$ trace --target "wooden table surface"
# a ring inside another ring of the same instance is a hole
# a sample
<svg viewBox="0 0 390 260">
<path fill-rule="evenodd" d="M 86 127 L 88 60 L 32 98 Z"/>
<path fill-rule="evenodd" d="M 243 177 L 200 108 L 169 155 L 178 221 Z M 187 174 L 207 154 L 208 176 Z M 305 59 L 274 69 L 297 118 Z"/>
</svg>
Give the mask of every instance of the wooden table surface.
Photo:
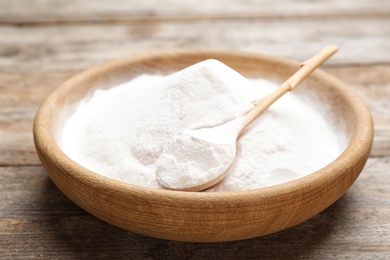
<svg viewBox="0 0 390 260">
<path fill-rule="evenodd" d="M 230 0 L 212 1 L 203 0 L 185 1 L 172 0 L 158 1 L 149 0 L 137 1 L 113 0 L 109 1 L 45 0 L 0 0 L 0 259 L 95 259 L 199 259 L 203 258 L 220 259 L 390 259 L 390 5 L 389 0 L 352 1 L 269 0 L 249 1 Z M 323 68 L 347 83 L 363 98 L 370 108 L 375 122 L 375 138 L 372 153 L 361 175 L 349 191 L 333 205 L 308 221 L 284 231 L 254 239 L 222 243 L 187 243 L 161 240 L 132 233 L 107 224 L 85 212 L 64 196 L 51 181 L 42 167 L 35 152 L 32 136 L 32 122 L 37 108 L 47 94 L 72 75 L 86 68 L 109 60 L 152 50 L 187 48 L 235 49 L 276 55 L 299 60 L 304 60 L 328 43 L 338 44 L 342 50 Z"/>
</svg>

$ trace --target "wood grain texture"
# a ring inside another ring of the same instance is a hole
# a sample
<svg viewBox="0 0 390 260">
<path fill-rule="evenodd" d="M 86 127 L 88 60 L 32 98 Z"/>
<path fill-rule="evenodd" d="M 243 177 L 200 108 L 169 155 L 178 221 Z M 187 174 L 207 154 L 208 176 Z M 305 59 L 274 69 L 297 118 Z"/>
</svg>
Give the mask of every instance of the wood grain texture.
<svg viewBox="0 0 390 260">
<path fill-rule="evenodd" d="M 110 24 L 99 26 L 92 24 L 85 25 L 45 26 L 30 27 L 0 26 L 0 35 L 8 35 L 0 38 L 0 71 L 27 71 L 33 69 L 47 70 L 58 69 L 83 69 L 110 60 L 153 50 L 166 50 L 180 48 L 234 49 L 276 55 L 297 60 L 303 60 L 315 53 L 324 46 L 332 43 L 340 46 L 340 52 L 327 64 L 353 64 L 384 63 L 390 60 L 390 25 L 390 16 L 379 19 L 375 18 L 333 19 L 322 18 L 297 20 L 296 19 L 258 20 L 201 21 L 178 23 L 162 23 L 123 25 Z"/>
<path fill-rule="evenodd" d="M 207 257 L 225 259 L 281 259 L 387 259 L 390 254 L 389 200 L 390 112 L 389 16 L 389 0 L 360 1 L 282 0 L 276 2 L 269 0 L 245 1 L 230 0 L 218 1 L 188 1 L 166 0 L 157 2 L 152 0 L 140 1 L 113 0 L 108 1 L 46 0 L 0 0 L 0 242 L 0 258 L 5 259 L 108 259 L 198 259 Z M 40 166 L 31 166 L 39 163 L 33 147 L 31 127 L 34 112 L 44 96 L 75 72 L 108 60 L 154 49 L 187 48 L 209 48 L 251 50 L 301 60 L 328 43 L 336 43 L 343 49 L 326 69 L 351 86 L 365 101 L 371 109 L 375 123 L 375 135 L 372 156 L 358 180 L 342 198 L 322 213 L 303 223 L 287 230 L 263 237 L 243 241 L 208 244 L 171 242 L 147 237 L 122 230 L 98 220 L 76 206 L 57 189 Z"/>
<path fill-rule="evenodd" d="M 389 158 L 373 158 L 368 161 L 364 171 L 351 189 L 338 201 L 319 215 L 299 225 L 283 231 L 263 237 L 240 241 L 220 243 L 187 243 L 162 240 L 135 234 L 109 225 L 86 213 L 64 196 L 51 181 L 41 166 L 25 167 L 0 167 L 0 199 L 4 202 L 0 214 L 0 253 L 4 259 L 29 259 L 33 258 L 48 259 L 83 259 L 108 258 L 123 259 L 127 258 L 150 259 L 198 259 L 207 257 L 224 259 L 251 258 L 256 259 L 260 258 L 271 259 L 279 258 L 300 259 L 311 258 L 332 259 L 349 258 L 353 256 L 358 259 L 386 259 L 390 250 L 390 223 L 388 217 L 390 213 L 390 195 L 382 191 L 390 189 L 390 181 L 387 175 L 390 162 Z"/>
<path fill-rule="evenodd" d="M 358 66 L 329 68 L 328 71 L 345 82 L 364 99 L 370 109 L 372 115 L 373 115 L 375 126 L 375 133 L 373 149 L 370 156 L 377 157 L 390 157 L 390 73 L 390 65 L 378 65 L 376 66 Z"/>
<path fill-rule="evenodd" d="M 75 73 L 75 71 L 41 71 L 43 72 L 25 73 L 0 73 L 0 161 L 0 165 L 34 165 L 39 164 L 32 138 L 32 122 L 39 105 L 47 95 L 66 79 Z"/>
<path fill-rule="evenodd" d="M 352 2 L 332 0 L 328 1 L 315 0 L 317 1 L 301 0 L 295 1 L 281 0 L 276 4 L 271 0 L 244 1 L 228 0 L 213 1 L 201 0 L 193 0 L 182 2 L 175 0 L 166 0 L 162 1 L 148 0 L 141 1 L 131 0 L 109 0 L 99 1 L 99 5 L 92 1 L 66 0 L 15 0 L 11 1 L 0 1 L 0 23 L 16 23 L 23 24 L 63 22 L 105 22 L 110 23 L 117 22 L 156 21 L 189 20 L 230 18 L 268 18 L 272 19 L 298 17 L 316 17 L 320 16 L 337 17 L 355 16 L 362 17 L 366 15 L 373 16 L 390 15 L 390 4 L 387 0 L 356 1 Z"/>
</svg>

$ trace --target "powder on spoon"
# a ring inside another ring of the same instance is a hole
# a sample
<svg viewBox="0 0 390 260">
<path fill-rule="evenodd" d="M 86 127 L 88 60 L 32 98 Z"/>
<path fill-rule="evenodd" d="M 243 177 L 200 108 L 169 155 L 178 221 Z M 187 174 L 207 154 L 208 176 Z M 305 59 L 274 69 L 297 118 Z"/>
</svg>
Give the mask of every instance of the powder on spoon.
<svg viewBox="0 0 390 260">
<path fill-rule="evenodd" d="M 165 188 L 177 190 L 181 190 L 200 191 L 212 186 L 222 179 L 235 158 L 236 152 L 236 140 L 239 133 L 245 122 L 244 116 L 240 116 L 224 124 L 205 128 L 187 130 L 174 135 L 173 137 L 164 148 L 156 163 L 156 175 L 158 183 Z"/>
<path fill-rule="evenodd" d="M 181 131 L 222 124 L 244 114 L 253 107 L 252 102 L 271 92 L 278 85 L 266 80 L 249 80 L 225 65 L 215 60 L 207 60 L 168 76 L 154 75 L 142 75 L 130 81 L 106 90 L 96 90 L 89 99 L 82 101 L 76 111 L 65 124 L 61 139 L 61 146 L 64 152 L 77 163 L 95 172 L 117 180 L 152 188 L 162 188 L 157 182 L 155 173 L 157 160 L 170 139 L 177 133 Z M 344 148 L 334 130 L 333 126 L 327 123 L 322 109 L 295 93 L 288 93 L 254 122 L 238 140 L 236 157 L 232 165 L 228 170 L 226 178 L 207 191 L 227 191 L 251 189 L 269 186 L 289 181 L 306 175 L 323 167 L 335 159 Z"/>
</svg>

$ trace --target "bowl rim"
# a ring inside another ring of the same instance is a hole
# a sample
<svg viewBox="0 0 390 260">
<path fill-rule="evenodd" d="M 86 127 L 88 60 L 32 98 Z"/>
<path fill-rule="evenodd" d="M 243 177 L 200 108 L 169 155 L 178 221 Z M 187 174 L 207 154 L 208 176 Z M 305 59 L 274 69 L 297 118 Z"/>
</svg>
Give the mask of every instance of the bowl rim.
<svg viewBox="0 0 390 260">
<path fill-rule="evenodd" d="M 107 177 L 94 172 L 76 163 L 63 152 L 57 143 L 50 129 L 51 120 L 48 120 L 47 115 L 55 105 L 55 101 L 77 85 L 87 79 L 131 63 L 136 63 L 169 55 L 175 56 L 179 55 L 196 55 L 201 54 L 206 56 L 221 55 L 232 57 L 244 57 L 248 59 L 257 59 L 276 62 L 284 66 L 299 66 L 300 62 L 284 58 L 264 54 L 233 50 L 193 49 L 177 49 L 165 51 L 151 51 L 111 61 L 88 69 L 77 74 L 66 81 L 48 95 L 39 108 L 34 119 L 33 132 L 35 145 L 39 156 L 49 156 L 51 162 L 69 168 L 69 176 L 95 188 L 117 191 L 126 194 L 139 194 L 147 192 L 149 196 L 166 197 L 188 201 L 206 200 L 220 202 L 229 199 L 241 203 L 244 199 L 253 201 L 260 197 L 265 199 L 278 195 L 295 193 L 312 184 L 317 183 L 313 188 L 322 188 L 317 180 L 321 179 L 321 183 L 333 183 L 337 181 L 341 172 L 348 171 L 355 161 L 361 160 L 363 155 L 371 150 L 373 139 L 373 121 L 369 110 L 362 100 L 345 83 L 318 68 L 310 77 L 324 78 L 345 93 L 356 116 L 356 127 L 345 150 L 334 161 L 320 169 L 303 177 L 287 182 L 272 186 L 248 190 L 215 192 L 192 192 L 150 188 L 124 182 Z M 336 168 L 342 170 L 332 171 Z"/>
</svg>

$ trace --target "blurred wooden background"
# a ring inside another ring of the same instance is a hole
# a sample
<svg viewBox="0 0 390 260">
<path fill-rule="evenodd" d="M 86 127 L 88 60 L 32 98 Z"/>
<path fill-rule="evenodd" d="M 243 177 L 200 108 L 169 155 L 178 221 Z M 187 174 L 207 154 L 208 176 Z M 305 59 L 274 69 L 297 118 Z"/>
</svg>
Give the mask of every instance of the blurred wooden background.
<svg viewBox="0 0 390 260">
<path fill-rule="evenodd" d="M 390 255 L 390 22 L 390 0 L 347 0 L 343 1 L 273 0 L 244 1 L 234 0 L 207 1 L 149 0 L 137 1 L 113 0 L 109 1 L 73 0 L 0 0 L 0 259 L 106 259 L 199 259 L 203 258 L 236 259 L 303 259 L 389 259 Z M 45 96 L 62 82 L 79 71 L 109 60 L 152 50 L 180 48 L 203 48 L 243 50 L 282 56 L 303 61 L 328 43 L 338 44 L 342 50 L 325 65 L 324 69 L 343 80 L 362 96 L 370 108 L 375 122 L 375 139 L 371 157 L 355 185 L 337 202 L 319 215 L 293 228 L 263 237 L 248 240 L 223 243 L 185 243 L 161 240 L 131 233 L 102 222 L 76 206 L 61 193 L 50 180 L 41 166 L 34 149 L 31 129 L 35 112 Z"/>
</svg>

